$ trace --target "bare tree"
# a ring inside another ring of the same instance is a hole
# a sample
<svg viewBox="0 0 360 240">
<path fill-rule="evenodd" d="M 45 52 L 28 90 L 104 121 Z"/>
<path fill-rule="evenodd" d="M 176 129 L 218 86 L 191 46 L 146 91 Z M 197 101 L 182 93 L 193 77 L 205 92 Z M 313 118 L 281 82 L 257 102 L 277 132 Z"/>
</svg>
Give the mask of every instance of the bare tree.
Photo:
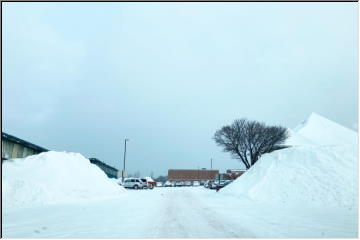
<svg viewBox="0 0 360 240">
<path fill-rule="evenodd" d="M 159 176 L 153 180 L 157 181 L 155 182 L 166 182 L 167 180 L 167 176 Z"/>
<path fill-rule="evenodd" d="M 236 119 L 231 125 L 227 125 L 216 131 L 214 139 L 218 146 L 222 146 L 225 152 L 230 152 L 234 158 L 240 159 L 245 166 L 247 170 L 260 158 L 262 154 L 272 152 L 272 151 L 288 147 L 283 144 L 289 135 L 286 128 L 279 126 L 267 126 L 263 123 L 255 121 L 250 121 L 246 119 Z"/>
</svg>

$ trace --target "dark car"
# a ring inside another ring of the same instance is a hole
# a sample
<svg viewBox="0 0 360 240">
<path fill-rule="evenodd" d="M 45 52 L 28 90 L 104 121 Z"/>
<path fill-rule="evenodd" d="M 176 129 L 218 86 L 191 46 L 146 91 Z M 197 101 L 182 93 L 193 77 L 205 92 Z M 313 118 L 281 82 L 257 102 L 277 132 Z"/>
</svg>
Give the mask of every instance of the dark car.
<svg viewBox="0 0 360 240">
<path fill-rule="evenodd" d="M 184 186 L 184 182 L 180 181 L 177 181 L 175 184 L 176 187 L 179 187 Z"/>
<path fill-rule="evenodd" d="M 219 181 L 215 181 L 211 186 L 210 189 L 220 189 L 231 183 L 234 180 L 221 180 L 219 184 Z"/>
</svg>

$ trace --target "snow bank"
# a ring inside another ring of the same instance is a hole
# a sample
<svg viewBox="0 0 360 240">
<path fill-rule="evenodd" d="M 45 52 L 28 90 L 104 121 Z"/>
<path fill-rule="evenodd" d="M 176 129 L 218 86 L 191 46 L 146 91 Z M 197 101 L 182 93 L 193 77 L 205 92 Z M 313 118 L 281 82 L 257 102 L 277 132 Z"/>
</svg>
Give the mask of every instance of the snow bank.
<svg viewBox="0 0 360 240">
<path fill-rule="evenodd" d="M 108 178 L 104 172 L 94 164 L 91 164 L 89 160 L 78 153 L 71 153 L 50 151 L 20 159 L 7 160 L 3 162 L 2 167 L 3 171 L 2 182 L 3 207 L 7 208 L 24 207 L 36 205 L 43 205 L 93 200 L 117 197 L 126 191 L 123 187 L 119 186 L 116 182 Z"/>
<path fill-rule="evenodd" d="M 357 132 L 347 128 L 324 117 L 316 113 L 312 113 L 308 119 L 304 122 L 294 129 L 298 134 L 320 145 L 339 145 L 346 146 L 357 149 L 358 137 Z"/>
<path fill-rule="evenodd" d="M 357 167 L 356 169 L 357 158 L 353 155 L 348 153 L 347 149 L 343 147 L 332 147 L 328 146 L 316 147 L 305 146 L 303 147 L 294 147 L 275 152 L 265 155 L 249 170 L 238 179 L 227 187 L 223 189 L 223 193 L 231 193 L 239 196 L 244 195 L 256 201 L 263 202 L 303 204 L 342 206 L 353 206 L 356 204 L 357 188 Z"/>
<path fill-rule="evenodd" d="M 357 192 L 358 186 L 357 171 L 358 167 L 357 144 L 357 133 L 325 118 L 317 114 L 313 113 L 306 122 L 305 122 L 294 131 L 290 131 L 291 136 L 288 142 L 292 147 L 266 154 L 250 169 L 234 182 L 223 189 L 223 193 L 249 198 L 258 202 L 298 204 L 304 204 L 336 206 L 353 206 L 357 205 Z"/>
<path fill-rule="evenodd" d="M 311 146 L 316 145 L 316 143 L 311 141 L 311 140 L 292 130 L 293 129 L 288 129 L 289 134 L 289 138 L 286 140 L 285 145 L 296 146 Z"/>
</svg>

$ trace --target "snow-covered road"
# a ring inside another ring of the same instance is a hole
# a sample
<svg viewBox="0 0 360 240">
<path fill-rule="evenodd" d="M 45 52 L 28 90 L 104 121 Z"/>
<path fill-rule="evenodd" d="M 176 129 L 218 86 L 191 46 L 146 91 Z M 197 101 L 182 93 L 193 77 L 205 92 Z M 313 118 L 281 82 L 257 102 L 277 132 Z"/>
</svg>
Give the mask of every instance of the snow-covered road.
<svg viewBox="0 0 360 240">
<path fill-rule="evenodd" d="M 168 238 L 177 238 L 181 237 L 192 238 L 233 238 L 254 237 L 255 235 L 247 230 L 242 228 L 240 224 L 231 223 L 226 221 L 226 217 L 215 211 L 207 204 L 206 198 L 204 199 L 200 193 L 209 192 L 212 190 L 203 189 L 202 187 L 196 187 L 194 188 L 173 188 L 167 189 L 161 193 L 164 203 L 161 210 L 159 221 L 155 226 L 154 237 L 159 238 L 165 237 Z"/>
<path fill-rule="evenodd" d="M 237 238 L 272 237 L 357 237 L 357 211 L 342 209 L 320 209 L 316 208 L 298 209 L 259 205 L 215 192 L 201 187 L 186 187 L 182 188 L 157 188 L 153 190 L 128 190 L 121 199 L 81 203 L 47 206 L 13 210 L 4 209 L 3 220 L 3 236 L 11 238 L 147 238 Z"/>
</svg>

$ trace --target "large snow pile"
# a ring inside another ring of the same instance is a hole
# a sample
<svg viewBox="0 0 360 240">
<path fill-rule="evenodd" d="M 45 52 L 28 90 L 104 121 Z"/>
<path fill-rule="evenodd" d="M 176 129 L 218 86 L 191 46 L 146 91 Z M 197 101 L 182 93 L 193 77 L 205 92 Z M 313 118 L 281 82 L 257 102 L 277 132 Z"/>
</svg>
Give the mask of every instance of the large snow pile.
<svg viewBox="0 0 360 240">
<path fill-rule="evenodd" d="M 285 145 L 296 146 L 307 146 L 316 145 L 316 143 L 311 141 L 311 140 L 300 134 L 291 129 L 288 129 L 289 135 L 290 135 L 288 139 L 286 140 Z"/>
<path fill-rule="evenodd" d="M 316 113 L 312 113 L 308 119 L 308 120 L 304 122 L 295 128 L 295 132 L 304 137 L 311 140 L 311 141 L 320 145 L 341 145 L 349 147 L 356 150 L 358 141 L 357 140 L 358 136 L 356 132 L 347 128 L 324 117 Z"/>
<path fill-rule="evenodd" d="M 252 168 L 233 183 L 226 187 L 223 192 L 234 193 L 237 195 L 245 195 L 257 201 L 264 202 L 295 203 L 293 204 L 305 203 L 335 205 L 354 205 L 356 201 L 357 188 L 356 181 L 356 157 L 346 151 L 346 148 L 340 147 L 313 147 L 308 146 L 289 148 L 263 156 Z"/>
<path fill-rule="evenodd" d="M 307 204 L 337 206 L 353 206 L 357 204 L 357 158 L 357 133 L 316 114 L 311 114 L 310 118 L 303 124 L 294 131 L 291 132 L 290 140 L 292 147 L 266 154 L 250 169 L 238 179 L 222 190 L 223 193 L 246 197 L 259 202 L 296 204 Z"/>
<path fill-rule="evenodd" d="M 126 190 L 115 182 L 109 179 L 103 171 L 95 165 L 91 164 L 89 160 L 78 153 L 71 153 L 50 151 L 20 159 L 13 159 L 4 161 L 2 165 L 3 174 L 2 179 L 2 185 L 3 207 L 7 208 L 22 207 L 37 205 L 41 205 L 93 200 L 117 197 L 123 194 Z"/>
</svg>

